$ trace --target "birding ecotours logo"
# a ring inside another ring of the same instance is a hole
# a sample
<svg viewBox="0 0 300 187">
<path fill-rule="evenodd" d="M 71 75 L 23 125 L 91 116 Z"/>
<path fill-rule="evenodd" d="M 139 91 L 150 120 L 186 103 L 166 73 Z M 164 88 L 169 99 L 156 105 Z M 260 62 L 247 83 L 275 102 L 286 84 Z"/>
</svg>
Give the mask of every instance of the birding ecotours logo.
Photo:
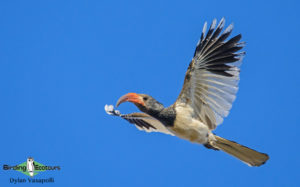
<svg viewBox="0 0 300 187">
<path fill-rule="evenodd" d="M 12 166 L 5 164 L 3 166 L 3 170 L 14 170 L 22 173 L 28 176 L 33 177 L 36 175 L 37 175 L 42 172 L 50 170 L 59 170 L 61 169 L 60 166 L 48 166 L 40 163 L 34 160 L 34 158 L 28 156 L 27 161 L 26 161 L 20 164 Z"/>
</svg>

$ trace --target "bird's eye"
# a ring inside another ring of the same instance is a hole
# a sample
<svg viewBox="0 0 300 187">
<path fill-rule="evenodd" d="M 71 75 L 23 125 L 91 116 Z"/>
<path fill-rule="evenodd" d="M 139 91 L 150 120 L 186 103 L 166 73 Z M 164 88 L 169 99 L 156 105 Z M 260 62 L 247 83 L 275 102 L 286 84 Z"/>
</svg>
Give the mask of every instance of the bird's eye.
<svg viewBox="0 0 300 187">
<path fill-rule="evenodd" d="M 149 99 L 146 97 L 144 97 L 143 100 L 146 101 Z"/>
</svg>

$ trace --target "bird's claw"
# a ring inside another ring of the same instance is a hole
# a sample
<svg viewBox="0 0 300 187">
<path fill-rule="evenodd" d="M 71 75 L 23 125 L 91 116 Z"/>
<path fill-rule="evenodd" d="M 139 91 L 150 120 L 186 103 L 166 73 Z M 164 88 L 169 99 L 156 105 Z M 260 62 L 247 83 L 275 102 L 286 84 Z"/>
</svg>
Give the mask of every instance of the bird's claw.
<svg viewBox="0 0 300 187">
<path fill-rule="evenodd" d="M 120 116 L 120 111 L 119 110 L 115 110 L 113 105 L 105 105 L 105 108 L 104 108 L 107 114 L 115 116 Z"/>
</svg>

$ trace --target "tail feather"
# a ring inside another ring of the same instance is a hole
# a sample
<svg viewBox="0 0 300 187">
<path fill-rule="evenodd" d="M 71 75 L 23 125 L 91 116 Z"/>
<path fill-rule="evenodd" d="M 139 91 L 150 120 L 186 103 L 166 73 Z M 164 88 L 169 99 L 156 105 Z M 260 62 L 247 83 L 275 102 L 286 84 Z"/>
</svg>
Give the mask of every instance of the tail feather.
<svg viewBox="0 0 300 187">
<path fill-rule="evenodd" d="M 267 154 L 258 152 L 245 146 L 239 144 L 233 141 L 228 140 L 218 136 L 213 136 L 215 137 L 215 141 L 212 142 L 211 145 L 216 148 L 221 150 L 237 158 L 250 166 L 259 166 L 264 164 L 269 158 L 269 157 Z"/>
</svg>

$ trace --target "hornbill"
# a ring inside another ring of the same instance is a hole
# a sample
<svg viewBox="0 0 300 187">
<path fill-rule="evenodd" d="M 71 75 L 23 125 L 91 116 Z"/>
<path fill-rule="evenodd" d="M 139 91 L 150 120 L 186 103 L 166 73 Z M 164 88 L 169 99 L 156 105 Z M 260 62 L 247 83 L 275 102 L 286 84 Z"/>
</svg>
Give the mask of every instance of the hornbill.
<svg viewBox="0 0 300 187">
<path fill-rule="evenodd" d="M 224 117 L 228 115 L 233 103 L 238 87 L 240 70 L 239 67 L 245 52 L 238 52 L 244 47 L 244 42 L 240 42 L 241 38 L 241 33 L 227 40 L 233 29 L 233 24 L 231 24 L 222 32 L 226 20 L 223 17 L 219 23 L 214 19 L 207 32 L 207 23 L 204 24 L 201 37 L 197 45 L 192 59 L 186 73 L 183 87 L 175 103 L 168 107 L 165 107 L 159 102 L 149 95 L 133 93 L 129 93 L 121 97 L 117 102 L 117 107 L 122 103 L 128 101 L 133 103 L 142 113 L 122 114 L 111 105 L 106 105 L 105 109 L 108 114 L 122 117 L 122 118 L 135 125 L 138 129 L 150 132 L 159 132 L 177 136 L 188 141 L 201 144 L 208 148 L 216 150 L 221 150 L 237 158 L 250 166 L 259 166 L 265 163 L 269 158 L 267 154 L 261 153 L 232 141 L 219 137 L 211 132 L 222 122 Z"/>
</svg>

